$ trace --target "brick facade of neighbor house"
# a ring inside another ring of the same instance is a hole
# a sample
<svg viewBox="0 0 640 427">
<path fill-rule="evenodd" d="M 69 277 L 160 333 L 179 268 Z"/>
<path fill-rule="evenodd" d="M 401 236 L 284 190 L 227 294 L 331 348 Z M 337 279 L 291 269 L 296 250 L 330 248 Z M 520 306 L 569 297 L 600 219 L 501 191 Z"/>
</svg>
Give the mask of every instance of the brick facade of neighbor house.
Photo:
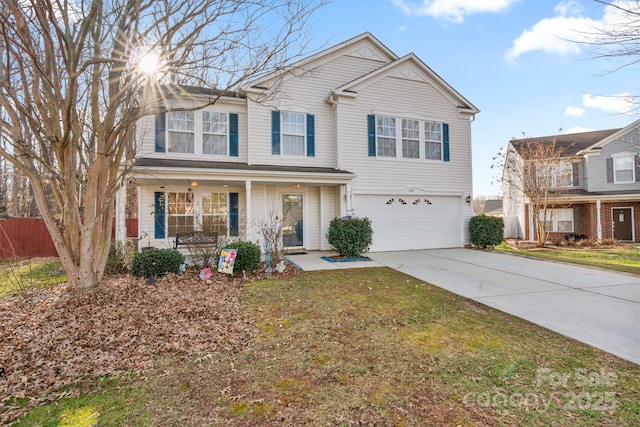
<svg viewBox="0 0 640 427">
<path fill-rule="evenodd" d="M 553 242 L 565 239 L 566 235 L 571 234 L 586 235 L 589 240 L 597 240 L 597 205 L 594 203 L 582 203 L 584 204 L 562 205 L 557 208 L 570 208 L 574 210 L 574 230 L 572 233 L 566 232 L 550 232 L 548 240 Z M 602 240 L 613 239 L 613 219 L 612 214 L 614 208 L 632 208 L 634 235 L 637 240 L 640 236 L 640 202 L 603 202 L 601 205 L 601 215 Z M 535 241 L 535 236 L 530 235 L 530 221 L 525 221 L 525 240 L 530 239 Z M 525 217 L 529 219 L 529 214 L 530 204 L 524 206 Z"/>
</svg>

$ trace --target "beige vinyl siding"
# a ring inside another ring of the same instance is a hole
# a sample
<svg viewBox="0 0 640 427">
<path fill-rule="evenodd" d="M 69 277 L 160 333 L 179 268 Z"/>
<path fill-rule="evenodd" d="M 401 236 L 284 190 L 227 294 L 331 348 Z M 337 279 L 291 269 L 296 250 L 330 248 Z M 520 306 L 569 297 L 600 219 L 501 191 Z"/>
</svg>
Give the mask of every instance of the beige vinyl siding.
<svg viewBox="0 0 640 427">
<path fill-rule="evenodd" d="M 470 122 L 466 115 L 458 116 L 456 106 L 428 83 L 390 77 L 386 77 L 378 82 L 358 92 L 356 101 L 348 101 L 341 105 L 342 135 L 344 169 L 354 173 L 358 176 L 353 182 L 354 193 L 361 191 L 375 191 L 381 193 L 399 190 L 411 186 L 418 187 L 430 193 L 449 194 L 471 194 Z M 367 114 L 382 112 L 402 117 L 408 114 L 417 114 L 425 119 L 440 121 L 449 124 L 450 162 L 406 159 L 387 159 L 368 156 L 367 143 Z"/>
<path fill-rule="evenodd" d="M 268 101 L 267 105 L 261 105 L 248 100 L 251 124 L 251 163 L 256 164 L 270 164 L 295 166 L 336 167 L 335 120 L 333 108 L 326 100 L 332 90 L 362 75 L 385 65 L 381 62 L 346 56 L 341 57 L 317 67 L 300 78 L 289 78 L 279 88 L 280 92 L 278 97 Z M 272 136 L 271 121 L 272 110 L 277 110 L 310 114 L 315 116 L 315 157 L 277 155 L 273 155 L 271 149 Z"/>
<path fill-rule="evenodd" d="M 610 158 L 614 154 L 624 152 L 628 152 L 637 153 L 637 148 L 631 144 L 620 141 L 615 141 L 603 146 L 601 153 L 597 156 L 590 156 L 587 163 L 588 185 L 588 191 L 592 192 L 626 190 L 640 190 L 640 182 L 628 183 L 623 184 L 607 183 L 606 159 Z"/>
<path fill-rule="evenodd" d="M 241 104 L 236 102 L 232 103 L 225 103 L 223 98 L 214 105 L 204 108 L 203 111 L 212 111 L 226 113 L 233 113 L 238 114 L 238 157 L 224 156 L 218 156 L 202 154 L 162 153 L 155 152 L 155 115 L 146 116 L 139 120 L 137 124 L 136 136 L 137 150 L 138 148 L 137 157 L 156 158 L 165 158 L 195 160 L 207 160 L 246 163 L 248 158 L 247 113 L 246 103 L 243 100 Z"/>
</svg>

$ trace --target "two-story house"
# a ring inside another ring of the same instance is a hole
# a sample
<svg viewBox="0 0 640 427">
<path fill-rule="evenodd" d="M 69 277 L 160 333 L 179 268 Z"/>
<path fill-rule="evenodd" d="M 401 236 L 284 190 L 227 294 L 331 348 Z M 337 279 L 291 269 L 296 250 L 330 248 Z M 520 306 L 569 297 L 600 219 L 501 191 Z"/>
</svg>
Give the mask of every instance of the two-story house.
<svg viewBox="0 0 640 427">
<path fill-rule="evenodd" d="M 204 224 L 254 242 L 261 239 L 257 224 L 275 218 L 283 219 L 283 246 L 311 250 L 329 250 L 326 234 L 331 219 L 348 215 L 370 218 L 374 230 L 372 251 L 464 246 L 468 241 L 467 225 L 471 215 L 471 121 L 479 110 L 413 54 L 399 57 L 367 32 L 244 85 L 235 93 L 226 93 L 210 106 L 192 111 L 169 111 L 142 119 L 138 127 L 139 145 L 132 178 L 138 186 L 140 246 L 173 247 L 176 234 L 191 232 Z M 167 108 L 198 106 L 197 101 L 216 94 L 207 90 L 185 87 L 165 93 Z"/>
<path fill-rule="evenodd" d="M 565 167 L 558 169 L 568 172 L 558 179 L 557 185 L 560 190 L 554 195 L 551 212 L 546 221 L 551 239 L 558 239 L 571 234 L 582 235 L 595 240 L 614 239 L 626 242 L 637 242 L 640 238 L 640 119 L 623 128 L 534 138 L 537 144 L 555 144 L 564 150 L 561 157 Z M 515 180 L 505 168 L 503 179 L 503 193 L 506 237 L 515 237 L 533 240 L 534 220 L 528 201 L 517 186 L 511 184 Z M 529 140 L 517 139 L 509 142 L 507 156 L 519 156 L 518 150 Z"/>
</svg>

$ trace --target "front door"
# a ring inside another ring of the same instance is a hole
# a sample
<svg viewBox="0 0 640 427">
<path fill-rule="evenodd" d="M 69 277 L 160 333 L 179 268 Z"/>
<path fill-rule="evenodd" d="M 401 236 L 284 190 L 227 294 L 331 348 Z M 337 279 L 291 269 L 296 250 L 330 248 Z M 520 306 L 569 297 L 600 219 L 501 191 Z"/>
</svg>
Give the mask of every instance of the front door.
<svg viewBox="0 0 640 427">
<path fill-rule="evenodd" d="M 633 239 L 632 208 L 613 208 L 613 235 L 614 239 L 624 241 L 632 241 Z"/>
<path fill-rule="evenodd" d="M 290 247 L 300 247 L 304 246 L 303 235 L 303 196 L 300 194 L 284 194 L 282 198 L 283 228 L 283 245 L 285 248 Z"/>
</svg>

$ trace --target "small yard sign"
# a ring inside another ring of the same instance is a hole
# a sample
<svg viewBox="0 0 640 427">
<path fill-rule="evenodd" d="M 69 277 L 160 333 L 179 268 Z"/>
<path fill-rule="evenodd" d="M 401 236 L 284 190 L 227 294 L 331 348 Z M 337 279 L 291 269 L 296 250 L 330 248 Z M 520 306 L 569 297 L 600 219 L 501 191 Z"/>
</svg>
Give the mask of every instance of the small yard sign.
<svg viewBox="0 0 640 427">
<path fill-rule="evenodd" d="M 233 274 L 233 270 L 237 254 L 237 249 L 222 249 L 220 257 L 218 267 L 218 271 L 227 274 Z"/>
</svg>

